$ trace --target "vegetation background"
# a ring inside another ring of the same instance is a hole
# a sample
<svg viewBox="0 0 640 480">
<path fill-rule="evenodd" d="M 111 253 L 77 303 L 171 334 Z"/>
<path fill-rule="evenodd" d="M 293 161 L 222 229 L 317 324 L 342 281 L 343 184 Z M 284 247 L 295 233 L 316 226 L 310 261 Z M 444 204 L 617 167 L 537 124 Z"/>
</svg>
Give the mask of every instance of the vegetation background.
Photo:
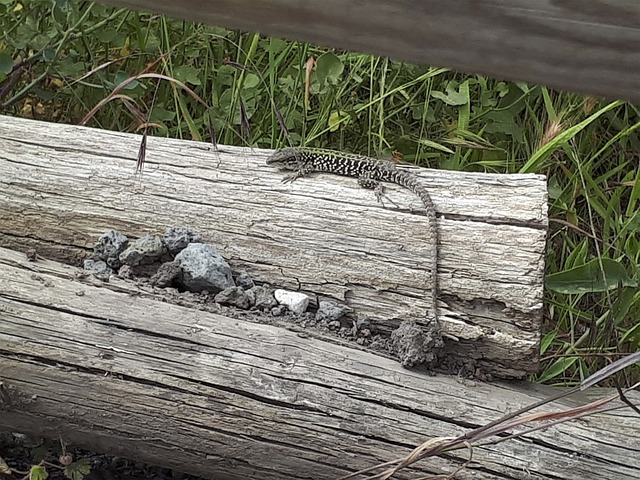
<svg viewBox="0 0 640 480">
<path fill-rule="evenodd" d="M 278 148 L 284 145 L 320 146 L 378 157 L 393 157 L 432 168 L 507 173 L 539 173 L 548 176 L 550 230 L 548 239 L 544 337 L 541 345 L 543 364 L 536 381 L 573 386 L 599 368 L 640 346 L 640 210 L 640 111 L 638 105 L 549 90 L 545 87 L 457 73 L 441 68 L 414 65 L 373 56 L 335 50 L 202 25 L 75 0 L 0 0 L 0 109 L 3 114 L 163 136 L 249 146 Z M 621 382 L 628 385 L 640 379 L 638 365 Z"/>
</svg>

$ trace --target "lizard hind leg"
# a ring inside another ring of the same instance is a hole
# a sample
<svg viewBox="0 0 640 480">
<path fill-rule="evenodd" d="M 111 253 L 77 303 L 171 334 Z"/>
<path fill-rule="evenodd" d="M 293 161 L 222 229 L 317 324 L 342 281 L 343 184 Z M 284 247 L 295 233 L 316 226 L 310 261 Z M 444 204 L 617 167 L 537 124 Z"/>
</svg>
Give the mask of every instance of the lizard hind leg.
<svg viewBox="0 0 640 480">
<path fill-rule="evenodd" d="M 398 208 L 398 205 L 389 198 L 385 193 L 384 185 L 382 185 L 379 181 L 372 179 L 370 175 L 364 172 L 358 179 L 358 183 L 360 187 L 374 190 L 375 195 L 378 202 L 384 207 L 384 199 L 386 199 L 391 203 Z"/>
</svg>

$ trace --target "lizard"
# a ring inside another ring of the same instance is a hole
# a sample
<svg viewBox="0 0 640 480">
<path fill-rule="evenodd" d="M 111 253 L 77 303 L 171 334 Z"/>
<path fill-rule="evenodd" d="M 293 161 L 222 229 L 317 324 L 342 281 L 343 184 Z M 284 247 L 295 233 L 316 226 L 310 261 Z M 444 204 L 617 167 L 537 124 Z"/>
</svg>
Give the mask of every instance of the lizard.
<svg viewBox="0 0 640 480">
<path fill-rule="evenodd" d="M 357 178 L 361 187 L 375 190 L 377 198 L 381 201 L 383 190 L 380 182 L 387 182 L 396 184 L 407 189 L 420 198 L 425 209 L 428 220 L 428 231 L 433 240 L 431 245 L 432 305 L 435 325 L 439 330 L 439 321 L 437 305 L 437 296 L 438 236 L 435 207 L 427 188 L 421 184 L 418 177 L 414 174 L 397 168 L 393 163 L 374 159 L 364 156 L 329 150 L 305 147 L 288 147 L 276 151 L 267 159 L 266 164 L 293 172 L 283 178 L 283 183 L 292 182 L 299 178 L 315 172 L 321 172 Z"/>
</svg>

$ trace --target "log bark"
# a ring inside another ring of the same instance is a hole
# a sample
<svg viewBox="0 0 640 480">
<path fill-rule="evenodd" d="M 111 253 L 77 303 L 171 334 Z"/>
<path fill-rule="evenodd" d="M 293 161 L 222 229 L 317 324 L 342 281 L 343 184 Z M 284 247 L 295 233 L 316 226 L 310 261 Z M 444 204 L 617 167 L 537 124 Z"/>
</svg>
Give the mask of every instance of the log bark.
<svg viewBox="0 0 640 480">
<path fill-rule="evenodd" d="M 327 0 L 320 2 L 298 2 L 291 0 L 184 0 L 180 2 L 149 0 L 104 0 L 109 4 L 122 6 L 230 28 L 261 32 L 265 34 L 392 57 L 398 59 L 502 78 L 536 83 L 559 89 L 640 102 L 640 9 L 637 0 L 576 0 L 559 2 L 550 0 L 412 0 Z"/>
<path fill-rule="evenodd" d="M 103 231 L 114 228 L 133 238 L 162 231 L 172 225 L 186 225 L 201 233 L 205 240 L 216 245 L 234 269 L 247 271 L 255 280 L 344 302 L 358 313 L 372 318 L 383 333 L 389 333 L 408 317 L 424 324 L 431 306 L 430 241 L 418 199 L 400 188 L 389 187 L 388 194 L 400 208 L 379 206 L 372 192 L 359 188 L 355 179 L 326 175 L 301 179 L 289 186 L 281 184 L 282 173 L 264 164 L 269 151 L 224 146 L 218 151 L 203 143 L 149 137 L 144 175 L 134 175 L 140 135 L 0 117 L 0 246 L 23 251 L 34 247 L 44 257 L 80 264 Z M 496 175 L 416 169 L 429 186 L 439 217 L 439 310 L 443 332 L 460 340 L 447 342 L 447 356 L 475 362 L 485 372 L 501 377 L 521 377 L 537 369 L 542 309 L 544 259 L 547 222 L 545 177 L 537 175 Z"/>
<path fill-rule="evenodd" d="M 521 383 L 464 382 L 455 377 L 426 375 L 401 368 L 396 362 L 274 326 L 243 321 L 166 303 L 118 282 L 102 283 L 78 274 L 75 268 L 49 261 L 28 262 L 23 254 L 0 248 L 0 429 L 55 437 L 98 451 L 128 457 L 215 479 L 330 479 L 408 454 L 416 445 L 432 437 L 458 435 L 557 392 Z M 640 478 L 640 468 L 634 460 L 640 450 L 640 417 L 627 410 L 618 410 L 579 421 L 561 424 L 499 444 L 473 448 L 473 461 L 455 476 L 459 479 L 586 479 L 597 473 L 599 479 Z M 422 462 L 398 479 L 453 471 L 467 460 L 467 450 Z M 583 404 L 589 399 L 569 397 L 543 408 L 551 411 Z M 633 391 L 629 399 L 637 403 L 640 397 Z"/>
</svg>

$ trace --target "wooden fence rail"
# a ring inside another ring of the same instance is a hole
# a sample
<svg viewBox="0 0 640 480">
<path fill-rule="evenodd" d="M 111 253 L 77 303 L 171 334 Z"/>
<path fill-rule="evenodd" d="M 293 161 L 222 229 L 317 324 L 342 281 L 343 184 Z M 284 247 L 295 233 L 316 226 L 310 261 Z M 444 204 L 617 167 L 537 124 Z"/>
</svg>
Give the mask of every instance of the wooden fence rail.
<svg viewBox="0 0 640 480">
<path fill-rule="evenodd" d="M 270 35 L 392 57 L 399 59 L 513 80 L 527 81 L 555 88 L 640 102 L 640 3 L 636 0 L 569 0 L 560 2 L 549 0 L 330 0 L 307 2 L 288 0 L 183 0 L 179 2 L 167 0 L 105 0 L 106 3 L 237 29 L 255 31 Z"/>
</svg>

